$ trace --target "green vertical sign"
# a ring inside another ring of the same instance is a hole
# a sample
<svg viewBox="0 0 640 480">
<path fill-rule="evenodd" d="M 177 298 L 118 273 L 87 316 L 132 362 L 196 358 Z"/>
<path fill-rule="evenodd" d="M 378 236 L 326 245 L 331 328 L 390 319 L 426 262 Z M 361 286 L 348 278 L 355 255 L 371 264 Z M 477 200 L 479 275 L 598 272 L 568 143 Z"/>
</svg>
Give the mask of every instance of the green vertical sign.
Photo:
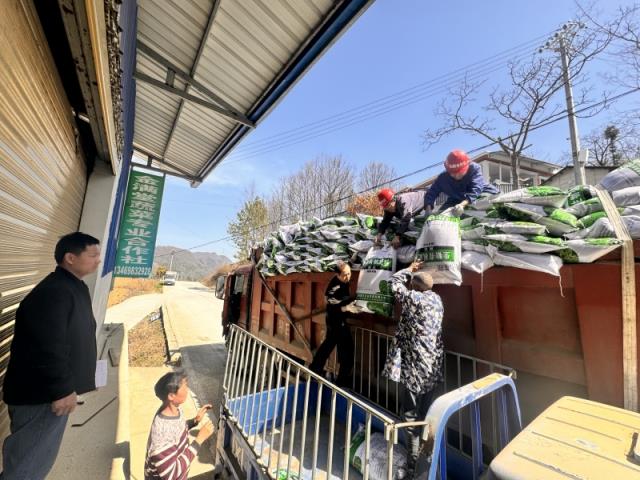
<svg viewBox="0 0 640 480">
<path fill-rule="evenodd" d="M 127 191 L 126 199 L 120 227 L 114 277 L 150 277 L 152 273 L 156 238 L 164 184 L 164 177 L 131 170 Z"/>
</svg>

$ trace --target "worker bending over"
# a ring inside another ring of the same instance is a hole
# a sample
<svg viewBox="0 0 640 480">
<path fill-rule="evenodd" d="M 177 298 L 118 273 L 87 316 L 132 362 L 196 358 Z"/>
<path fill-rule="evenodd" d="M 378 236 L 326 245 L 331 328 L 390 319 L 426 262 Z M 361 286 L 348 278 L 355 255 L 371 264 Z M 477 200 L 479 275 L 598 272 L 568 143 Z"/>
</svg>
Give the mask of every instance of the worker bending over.
<svg viewBox="0 0 640 480">
<path fill-rule="evenodd" d="M 392 189 L 384 188 L 377 193 L 378 201 L 384 212 L 383 218 L 378 227 L 378 234 L 376 238 L 376 244 L 380 244 L 382 237 L 386 232 L 391 222 L 394 217 L 399 219 L 400 223 L 396 230 L 396 234 L 392 241 L 392 246 L 396 248 L 400 247 L 402 243 L 400 235 L 408 229 L 411 219 L 423 210 L 424 206 L 424 195 L 422 191 L 409 191 L 401 193 L 395 193 Z"/>
</svg>

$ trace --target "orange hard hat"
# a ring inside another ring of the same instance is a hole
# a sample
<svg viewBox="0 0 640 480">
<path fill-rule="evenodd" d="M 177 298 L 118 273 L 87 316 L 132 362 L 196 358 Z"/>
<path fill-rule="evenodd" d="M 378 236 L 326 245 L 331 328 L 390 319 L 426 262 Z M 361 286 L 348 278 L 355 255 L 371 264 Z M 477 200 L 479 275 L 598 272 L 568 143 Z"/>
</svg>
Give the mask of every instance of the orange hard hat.
<svg viewBox="0 0 640 480">
<path fill-rule="evenodd" d="M 378 192 L 377 197 L 381 207 L 386 208 L 390 203 L 393 199 L 395 193 L 392 189 L 388 188 L 383 188 Z"/>
<path fill-rule="evenodd" d="M 469 156 L 464 151 L 460 150 L 452 150 L 448 155 L 446 160 L 444 164 L 446 171 L 451 174 L 466 174 L 469 168 L 470 162 Z"/>
</svg>

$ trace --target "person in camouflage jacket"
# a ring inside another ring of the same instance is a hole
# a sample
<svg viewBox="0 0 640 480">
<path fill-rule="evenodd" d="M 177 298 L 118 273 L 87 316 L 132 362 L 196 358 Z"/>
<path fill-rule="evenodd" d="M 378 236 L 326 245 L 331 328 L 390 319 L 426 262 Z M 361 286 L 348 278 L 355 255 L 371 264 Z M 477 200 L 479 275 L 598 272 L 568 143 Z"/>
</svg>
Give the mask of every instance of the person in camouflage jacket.
<svg viewBox="0 0 640 480">
<path fill-rule="evenodd" d="M 443 304 L 439 295 L 432 291 L 433 281 L 431 275 L 419 271 L 422 262 L 414 262 L 410 267 L 394 274 L 390 281 L 395 300 L 401 305 L 401 317 L 383 371 L 383 375 L 402 385 L 401 411 L 404 421 L 410 422 L 424 420 L 432 400 L 434 391 L 443 378 L 444 349 L 442 339 Z M 419 451 L 419 428 L 407 428 L 408 470 L 412 476 Z"/>
</svg>

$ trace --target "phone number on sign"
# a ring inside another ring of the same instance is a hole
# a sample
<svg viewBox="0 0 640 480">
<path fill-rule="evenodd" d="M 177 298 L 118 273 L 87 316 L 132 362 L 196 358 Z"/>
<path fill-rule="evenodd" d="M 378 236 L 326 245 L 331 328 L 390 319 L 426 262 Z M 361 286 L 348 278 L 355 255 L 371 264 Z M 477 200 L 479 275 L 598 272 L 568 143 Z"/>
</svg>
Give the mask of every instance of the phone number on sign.
<svg viewBox="0 0 640 480">
<path fill-rule="evenodd" d="M 117 266 L 115 274 L 136 275 L 150 275 L 151 271 L 151 267 L 141 266 Z"/>
</svg>

